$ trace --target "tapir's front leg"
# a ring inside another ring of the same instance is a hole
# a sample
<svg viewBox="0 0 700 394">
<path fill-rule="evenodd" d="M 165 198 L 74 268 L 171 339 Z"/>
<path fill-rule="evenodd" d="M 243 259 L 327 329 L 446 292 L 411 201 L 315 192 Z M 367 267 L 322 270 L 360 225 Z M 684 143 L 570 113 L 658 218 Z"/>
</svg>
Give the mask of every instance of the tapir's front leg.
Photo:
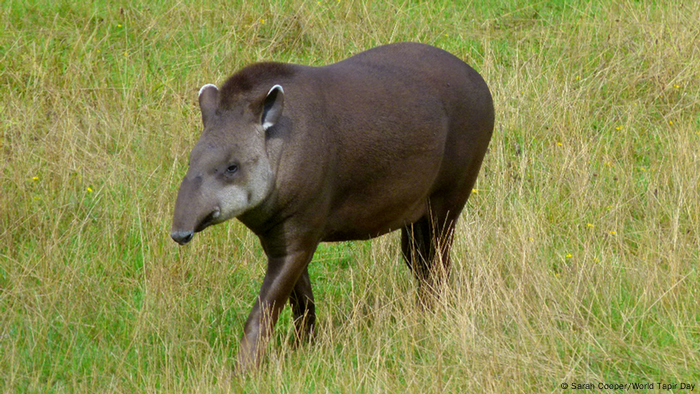
<svg viewBox="0 0 700 394">
<path fill-rule="evenodd" d="M 267 271 L 258 297 L 245 325 L 238 356 L 238 367 L 241 372 L 248 371 L 257 367 L 264 353 L 267 343 L 282 309 L 288 300 L 295 285 L 304 272 L 315 251 L 315 246 L 280 257 L 269 257 Z"/>
<path fill-rule="evenodd" d="M 290 297 L 290 304 L 292 308 L 294 321 L 296 332 L 296 346 L 311 338 L 316 319 L 314 299 L 307 266 L 295 285 Z"/>
</svg>

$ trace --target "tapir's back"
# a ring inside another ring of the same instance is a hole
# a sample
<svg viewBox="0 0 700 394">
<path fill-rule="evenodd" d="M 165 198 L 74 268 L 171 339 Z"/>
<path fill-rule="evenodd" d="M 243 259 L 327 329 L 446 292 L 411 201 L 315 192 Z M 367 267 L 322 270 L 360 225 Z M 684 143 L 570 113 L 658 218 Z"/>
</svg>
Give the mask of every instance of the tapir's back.
<svg viewBox="0 0 700 394">
<path fill-rule="evenodd" d="M 466 63 L 444 50 L 424 44 L 407 42 L 387 45 L 371 49 L 334 64 L 324 67 L 326 89 L 334 93 L 336 99 L 326 100 L 331 117 L 341 120 L 353 120 L 342 126 L 355 126 L 356 132 L 338 129 L 340 135 L 356 139 L 361 136 L 370 140 L 379 138 L 378 142 L 389 139 L 392 143 L 384 148 L 395 147 L 398 155 L 403 140 L 411 151 L 437 150 L 439 155 L 456 155 L 455 159 L 466 154 L 474 155 L 488 144 L 493 127 L 494 117 L 492 99 L 488 88 L 482 77 Z"/>
<path fill-rule="evenodd" d="M 416 43 L 398 43 L 372 49 L 335 64 L 317 69 L 326 92 L 324 107 L 326 126 L 323 131 L 328 142 L 330 173 L 328 187 L 334 195 L 330 204 L 329 233 L 337 233 L 329 239 L 361 238 L 361 234 L 374 235 L 395 229 L 424 215 L 431 195 L 444 188 L 461 189 L 465 202 L 476 176 L 493 128 L 493 108 L 489 90 L 480 75 L 458 58 L 438 48 Z"/>
</svg>

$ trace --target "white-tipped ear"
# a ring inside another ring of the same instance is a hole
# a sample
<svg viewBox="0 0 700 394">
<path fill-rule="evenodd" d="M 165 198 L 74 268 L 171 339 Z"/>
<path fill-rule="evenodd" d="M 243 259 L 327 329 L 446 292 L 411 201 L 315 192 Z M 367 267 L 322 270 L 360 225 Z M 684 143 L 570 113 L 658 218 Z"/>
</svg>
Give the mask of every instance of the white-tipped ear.
<svg viewBox="0 0 700 394">
<path fill-rule="evenodd" d="M 278 85 L 274 85 L 268 92 L 267 95 L 269 96 L 273 91 L 277 89 L 282 93 L 284 93 L 283 87 L 281 85 L 277 84 Z"/>
<path fill-rule="evenodd" d="M 284 102 L 284 91 L 281 85 L 274 85 L 268 92 L 264 102 L 261 120 L 263 129 L 266 130 L 273 126 L 279 119 L 282 113 Z"/>
<path fill-rule="evenodd" d="M 202 95 L 203 91 L 209 87 L 212 87 L 218 91 L 218 89 L 216 85 L 212 84 L 204 84 L 200 89 L 198 95 L 198 97 Z"/>
<path fill-rule="evenodd" d="M 207 124 L 208 120 L 212 115 L 216 109 L 218 105 L 219 91 L 215 85 L 211 84 L 205 84 L 200 90 L 198 99 L 200 106 L 202 117 L 203 124 Z"/>
</svg>

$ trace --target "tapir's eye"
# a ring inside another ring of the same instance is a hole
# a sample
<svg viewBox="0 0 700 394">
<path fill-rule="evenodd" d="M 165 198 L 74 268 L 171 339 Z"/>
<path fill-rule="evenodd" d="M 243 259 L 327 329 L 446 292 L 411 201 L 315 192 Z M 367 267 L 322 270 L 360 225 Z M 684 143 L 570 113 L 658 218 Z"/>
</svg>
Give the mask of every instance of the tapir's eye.
<svg viewBox="0 0 700 394">
<path fill-rule="evenodd" d="M 238 170 L 238 165 L 234 164 L 232 164 L 227 167 L 226 172 L 229 174 L 233 174 L 237 172 Z"/>
</svg>

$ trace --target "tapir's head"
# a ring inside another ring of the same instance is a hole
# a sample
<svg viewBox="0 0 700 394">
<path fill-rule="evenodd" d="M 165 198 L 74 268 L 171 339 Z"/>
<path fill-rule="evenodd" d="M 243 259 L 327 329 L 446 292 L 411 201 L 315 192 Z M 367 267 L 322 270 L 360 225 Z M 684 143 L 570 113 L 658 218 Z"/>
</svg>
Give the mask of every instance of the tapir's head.
<svg viewBox="0 0 700 394">
<path fill-rule="evenodd" d="M 219 90 L 216 86 L 208 84 L 200 88 L 199 101 L 204 127 L 202 135 L 190 154 L 188 171 L 180 186 L 175 206 L 171 237 L 182 246 L 190 241 L 194 234 L 213 224 L 217 224 L 238 216 L 258 206 L 269 196 L 274 186 L 274 176 L 266 151 L 266 130 L 274 125 L 281 116 L 284 100 L 283 88 L 279 85 L 272 86 L 251 97 L 221 100 Z"/>
</svg>

